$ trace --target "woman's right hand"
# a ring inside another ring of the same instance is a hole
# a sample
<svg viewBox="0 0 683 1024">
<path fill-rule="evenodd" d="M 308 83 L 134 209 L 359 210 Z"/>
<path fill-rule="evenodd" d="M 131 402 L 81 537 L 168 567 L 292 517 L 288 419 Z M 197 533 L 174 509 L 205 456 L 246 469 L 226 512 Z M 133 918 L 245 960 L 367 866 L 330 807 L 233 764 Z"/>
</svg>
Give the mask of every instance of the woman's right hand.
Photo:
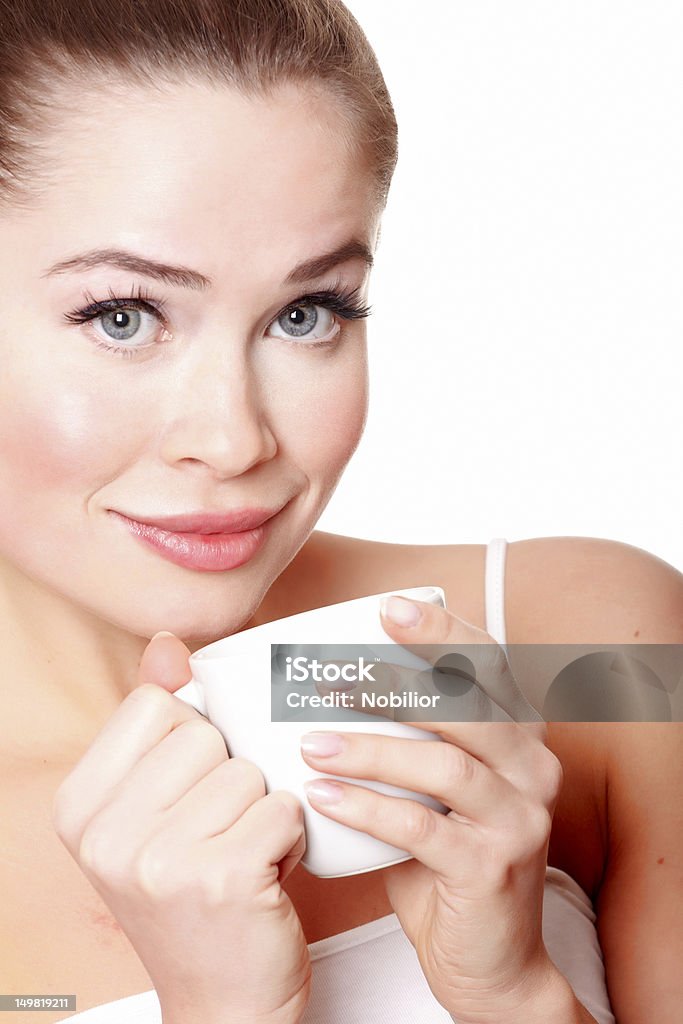
<svg viewBox="0 0 683 1024">
<path fill-rule="evenodd" d="M 150 642 L 140 663 L 139 684 L 123 701 L 55 793 L 52 819 L 57 834 L 119 922 L 152 979 L 160 1002 L 164 1024 L 219 1024 L 293 1024 L 301 1020 L 310 994 L 311 967 L 306 941 L 297 912 L 281 885 L 305 852 L 302 804 L 284 789 L 267 794 L 262 773 L 251 761 L 229 756 L 223 737 L 215 727 L 172 693 L 190 679 L 189 649 L 176 637 L 166 633 Z"/>
</svg>

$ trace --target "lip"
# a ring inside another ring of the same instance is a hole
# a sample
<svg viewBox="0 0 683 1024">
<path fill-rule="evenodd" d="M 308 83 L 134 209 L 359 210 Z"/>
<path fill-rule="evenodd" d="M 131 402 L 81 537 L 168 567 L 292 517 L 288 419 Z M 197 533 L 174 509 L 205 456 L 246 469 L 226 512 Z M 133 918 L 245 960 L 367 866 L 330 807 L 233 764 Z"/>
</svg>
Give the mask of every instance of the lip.
<svg viewBox="0 0 683 1024">
<path fill-rule="evenodd" d="M 225 513 L 196 513 L 154 518 L 137 518 L 112 510 L 108 511 L 121 521 L 137 539 L 170 561 L 183 567 L 205 571 L 223 571 L 236 568 L 248 562 L 264 544 L 272 522 L 284 506 L 278 509 L 247 508 Z"/>
<path fill-rule="evenodd" d="M 117 513 L 133 521 L 169 532 L 180 533 L 215 534 L 232 534 L 256 528 L 279 512 L 281 507 L 277 509 L 268 509 L 261 507 L 247 507 L 226 512 L 199 512 L 166 516 L 150 517 Z"/>
</svg>

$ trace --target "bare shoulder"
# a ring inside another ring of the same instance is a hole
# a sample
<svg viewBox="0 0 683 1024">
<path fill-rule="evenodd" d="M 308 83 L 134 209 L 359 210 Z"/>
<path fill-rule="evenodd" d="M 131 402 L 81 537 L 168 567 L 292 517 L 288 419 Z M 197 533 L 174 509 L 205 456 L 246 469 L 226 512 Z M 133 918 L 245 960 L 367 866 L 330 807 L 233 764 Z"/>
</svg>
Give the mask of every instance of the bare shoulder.
<svg viewBox="0 0 683 1024">
<path fill-rule="evenodd" d="M 544 537 L 514 542 L 508 548 L 506 575 L 506 610 L 509 614 L 508 641 L 512 643 L 666 643 L 680 643 L 682 638 L 683 574 L 658 556 L 635 546 L 609 539 L 585 537 Z"/>
<path fill-rule="evenodd" d="M 683 803 L 683 725 L 681 721 L 681 650 L 683 646 L 683 574 L 654 554 L 634 546 L 596 538 L 557 538 L 535 540 L 528 552 L 520 543 L 511 552 L 507 596 L 511 603 L 513 626 L 517 642 L 648 644 L 648 659 L 657 658 L 657 669 L 674 669 L 669 678 L 672 720 L 550 724 L 548 742 L 562 762 L 566 773 L 554 820 L 549 860 L 572 874 L 594 900 L 611 1002 L 616 1018 L 631 1021 L 673 1017 L 683 992 L 680 981 L 680 916 L 677 895 L 683 870 L 683 818 L 677 811 Z"/>
<path fill-rule="evenodd" d="M 683 745 L 680 705 L 669 722 L 550 722 L 548 743 L 564 765 L 565 780 L 556 812 L 549 861 L 569 871 L 593 897 L 601 899 L 603 923 L 614 911 L 614 883 L 616 866 L 629 872 L 626 892 L 635 887 L 652 895 L 657 885 L 671 883 L 680 866 L 683 833 L 669 811 L 683 800 L 683 776 L 678 769 Z M 601 538 L 559 537 L 516 542 L 509 547 L 506 576 L 507 642 L 519 644 L 651 644 L 649 657 L 657 657 L 662 668 L 680 672 L 681 658 L 670 654 L 683 644 L 683 574 L 661 558 L 636 546 Z M 617 914 L 622 927 L 624 914 Z"/>
<path fill-rule="evenodd" d="M 683 575 L 663 559 L 638 547 L 604 538 L 562 536 L 524 539 L 507 543 L 504 600 L 506 639 L 509 644 L 546 643 L 677 643 L 682 641 Z M 280 615 L 383 591 L 432 584 L 442 586 L 451 612 L 485 630 L 485 578 L 486 544 L 408 544 L 380 542 L 316 530 L 280 577 L 274 609 Z"/>
<path fill-rule="evenodd" d="M 657 556 L 638 547 L 604 538 L 562 536 L 524 539 L 507 543 L 504 605 L 507 643 L 622 643 L 629 639 L 655 643 L 679 643 L 683 602 L 683 574 Z M 485 599 L 484 580 L 487 544 L 408 544 L 380 542 L 316 530 L 283 574 L 280 601 L 282 614 L 384 591 L 428 584 L 443 586 L 450 611 L 480 628 L 485 628 Z M 285 601 L 297 605 L 284 612 Z M 652 636 L 655 618 L 657 637 Z"/>
</svg>

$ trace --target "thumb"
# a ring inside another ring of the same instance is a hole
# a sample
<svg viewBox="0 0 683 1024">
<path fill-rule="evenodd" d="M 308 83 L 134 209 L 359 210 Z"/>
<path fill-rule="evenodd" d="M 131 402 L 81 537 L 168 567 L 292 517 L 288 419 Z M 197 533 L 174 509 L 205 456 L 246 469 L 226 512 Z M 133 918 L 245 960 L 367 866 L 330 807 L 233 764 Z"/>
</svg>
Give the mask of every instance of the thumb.
<svg viewBox="0 0 683 1024">
<path fill-rule="evenodd" d="M 497 705 L 515 722 L 542 721 L 541 717 L 525 697 L 514 676 L 504 649 L 491 635 L 441 607 L 412 599 L 408 600 L 403 595 L 391 595 L 380 604 L 381 623 L 384 629 L 395 641 L 438 668 L 442 665 L 447 672 L 453 654 L 459 661 L 465 647 L 465 661 L 474 669 L 473 680 L 480 691 Z"/>
<path fill-rule="evenodd" d="M 189 662 L 190 650 L 180 639 L 170 632 L 162 631 L 153 636 L 144 651 L 138 669 L 137 685 L 151 683 L 159 686 L 172 693 L 177 690 L 192 678 L 192 674 Z"/>
</svg>

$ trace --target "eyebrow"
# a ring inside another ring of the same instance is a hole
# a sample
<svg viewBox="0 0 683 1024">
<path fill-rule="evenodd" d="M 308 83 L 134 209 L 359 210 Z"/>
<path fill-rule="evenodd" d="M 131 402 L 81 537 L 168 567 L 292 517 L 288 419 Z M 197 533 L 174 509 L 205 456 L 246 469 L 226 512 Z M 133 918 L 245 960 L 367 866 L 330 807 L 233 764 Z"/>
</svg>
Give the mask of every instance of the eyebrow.
<svg viewBox="0 0 683 1024">
<path fill-rule="evenodd" d="M 91 250 L 57 262 L 45 270 L 41 276 L 46 277 L 78 270 L 87 270 L 100 265 L 111 265 L 159 280 L 168 285 L 204 290 L 212 286 L 212 279 L 198 272 L 183 266 L 168 264 L 143 257 L 127 250 L 109 248 Z M 321 275 L 338 265 L 351 259 L 362 259 L 369 268 L 373 266 L 373 256 L 368 246 L 360 240 L 353 238 L 331 251 L 299 263 L 285 278 L 284 285 L 304 283 Z"/>
</svg>

